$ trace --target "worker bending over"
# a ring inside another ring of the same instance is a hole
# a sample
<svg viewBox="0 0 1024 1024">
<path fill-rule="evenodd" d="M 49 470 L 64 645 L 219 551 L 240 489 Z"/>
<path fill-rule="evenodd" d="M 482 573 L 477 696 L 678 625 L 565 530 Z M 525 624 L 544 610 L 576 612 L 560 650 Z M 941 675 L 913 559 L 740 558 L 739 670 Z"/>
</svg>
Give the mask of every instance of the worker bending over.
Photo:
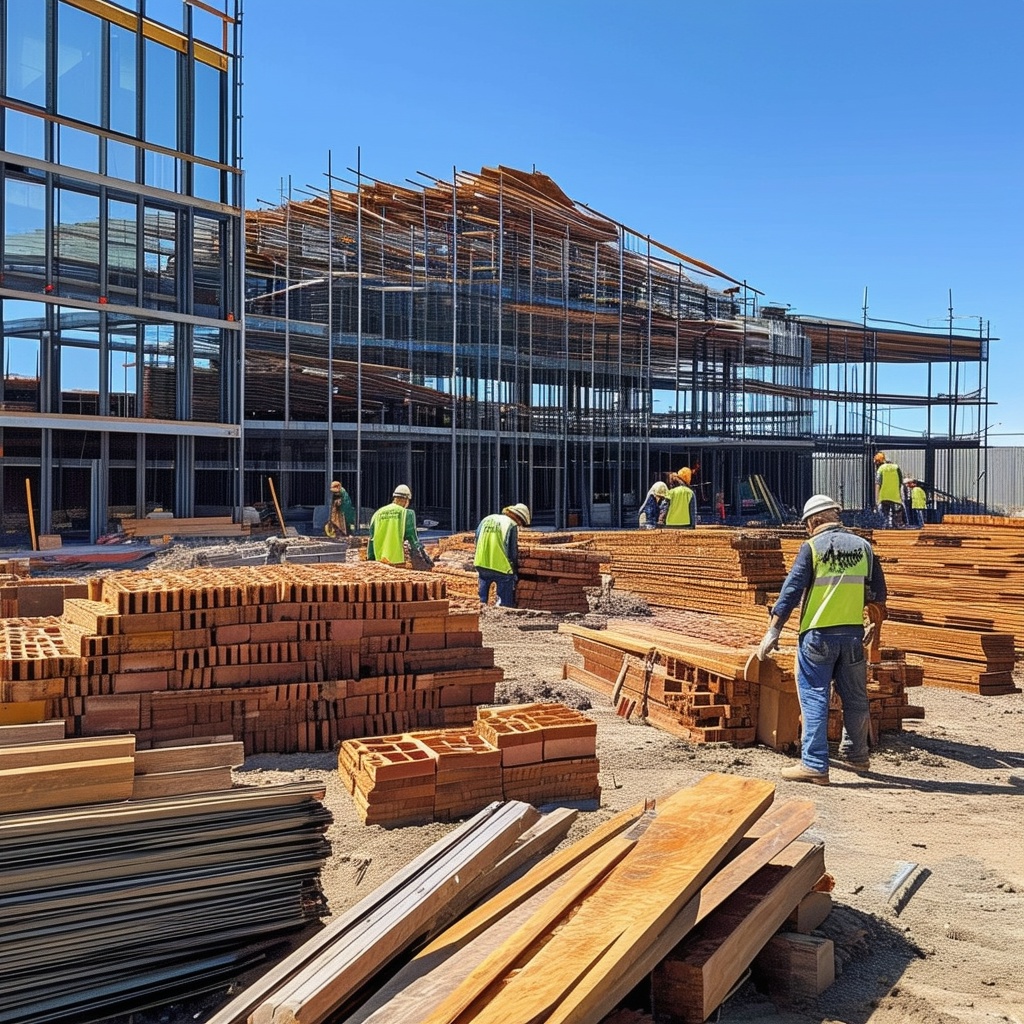
<svg viewBox="0 0 1024 1024">
<path fill-rule="evenodd" d="M 782 769 L 782 778 L 825 785 L 830 781 L 827 731 L 832 682 L 842 702 L 843 728 L 838 754 L 844 766 L 859 772 L 869 769 L 868 731 L 870 725 L 863 621 L 866 603 L 873 602 L 881 606 L 881 618 L 885 617 L 886 586 L 883 571 L 868 541 L 846 530 L 839 521 L 840 506 L 828 495 L 814 495 L 804 506 L 802 518 L 810 536 L 801 546 L 772 611 L 771 621 L 756 654 L 763 661 L 778 644 L 781 629 L 798 603 L 801 607 L 796 665 L 797 692 L 802 716 L 801 763 Z"/>
<path fill-rule="evenodd" d="M 342 486 L 341 481 L 332 481 L 328 501 L 330 511 L 328 523 L 324 527 L 326 536 L 332 537 L 355 534 L 355 509 L 347 490 Z"/>
<path fill-rule="evenodd" d="M 666 483 L 659 481 L 652 485 L 646 497 L 638 517 L 638 521 L 640 528 L 652 529 L 664 525 L 666 515 L 669 507 L 668 490 Z"/>
<path fill-rule="evenodd" d="M 910 500 L 912 520 L 912 525 L 918 529 L 922 529 L 925 522 L 925 514 L 927 506 L 927 494 L 919 480 L 907 479 L 906 484 L 910 491 Z"/>
<path fill-rule="evenodd" d="M 900 526 L 904 513 L 902 488 L 903 480 L 901 469 L 895 462 L 888 461 L 884 453 L 880 452 L 875 455 L 876 472 L 875 489 L 877 510 L 883 515 L 886 527 L 891 529 Z"/>
<path fill-rule="evenodd" d="M 424 559 L 428 558 L 417 534 L 415 512 L 409 508 L 412 492 L 406 484 L 400 484 L 394 489 L 392 502 L 376 510 L 370 520 L 367 559 L 395 565 L 405 565 L 405 543 L 409 544 L 410 552 L 418 552 Z"/>
<path fill-rule="evenodd" d="M 669 481 L 670 485 L 667 495 L 669 504 L 664 523 L 665 527 L 694 529 L 696 524 L 696 500 L 694 491 L 690 488 L 691 470 L 687 467 L 682 467 L 678 473 L 671 474 Z"/>
<path fill-rule="evenodd" d="M 474 565 L 478 574 L 479 599 L 482 603 L 487 604 L 491 584 L 495 584 L 497 605 L 515 608 L 515 589 L 518 576 L 518 527 L 529 527 L 532 515 L 526 505 L 518 503 L 503 508 L 501 513 L 488 515 L 481 520 L 477 528 Z"/>
</svg>

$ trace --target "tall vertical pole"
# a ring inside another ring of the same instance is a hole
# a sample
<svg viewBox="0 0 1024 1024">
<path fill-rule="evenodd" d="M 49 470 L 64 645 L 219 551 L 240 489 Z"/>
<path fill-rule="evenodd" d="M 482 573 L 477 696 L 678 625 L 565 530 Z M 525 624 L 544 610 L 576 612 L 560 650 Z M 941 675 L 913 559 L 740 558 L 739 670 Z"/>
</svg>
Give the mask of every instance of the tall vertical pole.
<svg viewBox="0 0 1024 1024">
<path fill-rule="evenodd" d="M 534 401 L 534 356 L 533 341 L 534 307 L 535 247 L 535 213 L 531 205 L 530 216 L 529 268 L 528 295 L 529 312 L 528 319 L 527 401 L 526 406 L 529 411 L 528 428 L 529 432 L 528 449 L 528 505 L 532 510 L 535 506 L 534 489 L 535 437 L 536 421 Z"/>
<path fill-rule="evenodd" d="M 285 319 L 284 356 L 285 367 L 284 382 L 284 421 L 286 428 L 290 420 L 290 307 L 290 247 L 291 235 L 290 218 L 292 198 L 292 180 L 289 174 L 288 181 L 288 198 L 285 213 L 285 291 L 284 314 Z"/>
<path fill-rule="evenodd" d="M 452 213 L 451 228 L 452 246 L 452 339 L 451 362 L 451 506 L 453 512 L 452 531 L 462 528 L 462 519 L 458 503 L 457 427 L 457 393 L 458 301 L 458 272 L 457 261 L 458 255 L 457 230 L 457 170 L 453 164 Z"/>
<path fill-rule="evenodd" d="M 357 230 L 356 234 L 357 260 L 356 388 L 356 481 L 357 529 L 359 525 L 360 511 L 363 507 L 362 490 L 362 422 L 363 404 L 362 400 L 363 378 L 362 370 L 363 312 L 363 253 L 362 220 L 361 155 L 361 147 L 357 147 L 356 173 L 357 181 Z M 393 489 L 394 483 L 388 485 Z"/>
<path fill-rule="evenodd" d="M 491 507 L 496 509 L 502 506 L 502 413 L 506 383 L 503 367 L 503 275 L 504 255 L 503 245 L 504 231 L 504 206 L 503 175 L 499 173 L 498 245 L 497 249 L 498 267 L 497 326 L 497 383 L 498 391 L 495 404 L 495 465 L 492 482 Z M 510 501 L 517 500 L 518 490 L 513 480 L 508 496 Z"/>
<path fill-rule="evenodd" d="M 326 473 L 324 493 L 328 493 L 333 476 L 334 457 L 333 410 L 334 383 L 333 378 L 333 284 L 334 280 L 333 263 L 333 190 L 332 153 L 328 150 L 328 218 L 327 241 L 328 253 L 327 268 L 327 422 Z"/>
<path fill-rule="evenodd" d="M 618 300 L 617 368 L 615 402 L 615 419 L 617 439 L 617 454 L 611 478 L 612 492 L 621 495 L 622 487 L 622 466 L 624 455 L 623 428 L 623 408 L 624 402 L 623 369 L 624 275 L 625 228 L 620 226 L 618 230 L 619 253 Z M 611 505 L 618 510 L 613 525 L 621 529 L 623 525 L 621 515 L 621 496 Z"/>
</svg>

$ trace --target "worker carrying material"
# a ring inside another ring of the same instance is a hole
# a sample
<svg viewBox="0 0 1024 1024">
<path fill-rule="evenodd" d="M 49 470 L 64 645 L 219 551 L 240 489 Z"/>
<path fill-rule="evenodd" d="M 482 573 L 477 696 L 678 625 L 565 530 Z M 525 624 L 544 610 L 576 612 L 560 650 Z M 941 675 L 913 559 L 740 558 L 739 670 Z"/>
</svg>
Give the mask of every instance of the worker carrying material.
<svg viewBox="0 0 1024 1024">
<path fill-rule="evenodd" d="M 524 504 L 519 503 L 504 507 L 500 513 L 488 515 L 481 520 L 477 528 L 474 565 L 478 574 L 479 598 L 482 603 L 487 603 L 492 582 L 496 590 L 496 603 L 501 606 L 515 607 L 515 589 L 518 576 L 518 527 L 529 527 L 532 518 L 529 508 Z"/>
<path fill-rule="evenodd" d="M 671 528 L 682 528 L 691 529 L 695 528 L 697 518 L 695 493 L 688 485 L 680 474 L 670 474 L 670 486 L 667 494 L 669 505 L 665 518 L 665 526 Z M 688 479 L 690 471 L 683 467 Z"/>
<path fill-rule="evenodd" d="M 832 682 L 842 702 L 843 730 L 838 753 L 842 765 L 858 772 L 869 769 L 868 731 L 870 725 L 864 640 L 864 616 L 867 603 L 876 602 L 875 618 L 885 618 L 886 585 L 883 570 L 868 541 L 845 529 L 839 520 L 840 506 L 828 495 L 818 494 L 807 500 L 801 516 L 810 536 L 800 548 L 771 613 L 771 621 L 756 656 L 763 661 L 778 644 L 781 629 L 799 602 L 801 607 L 796 665 L 797 692 L 802 716 L 801 763 L 781 770 L 782 778 L 825 785 L 829 783 L 827 728 Z"/>
<path fill-rule="evenodd" d="M 876 472 L 875 477 L 876 510 L 884 517 L 884 526 L 890 529 L 897 528 L 903 524 L 904 512 L 902 497 L 903 475 L 898 463 L 887 461 L 885 453 L 880 452 L 875 455 Z"/>
<path fill-rule="evenodd" d="M 392 502 L 376 510 L 370 520 L 367 559 L 395 565 L 404 565 L 406 560 L 405 545 L 408 544 L 410 555 L 423 562 L 424 569 L 431 567 L 432 563 L 417 535 L 415 513 L 409 506 L 412 496 L 410 488 L 403 483 L 394 489 Z"/>
<path fill-rule="evenodd" d="M 649 490 L 638 516 L 638 523 L 640 528 L 652 529 L 664 525 L 666 515 L 669 507 L 668 490 L 666 483 L 658 480 Z"/>
<path fill-rule="evenodd" d="M 348 492 L 339 481 L 335 480 L 331 483 L 328 501 L 330 511 L 328 520 L 324 527 L 325 534 L 332 539 L 336 537 L 354 534 L 355 530 L 355 509 Z"/>
</svg>

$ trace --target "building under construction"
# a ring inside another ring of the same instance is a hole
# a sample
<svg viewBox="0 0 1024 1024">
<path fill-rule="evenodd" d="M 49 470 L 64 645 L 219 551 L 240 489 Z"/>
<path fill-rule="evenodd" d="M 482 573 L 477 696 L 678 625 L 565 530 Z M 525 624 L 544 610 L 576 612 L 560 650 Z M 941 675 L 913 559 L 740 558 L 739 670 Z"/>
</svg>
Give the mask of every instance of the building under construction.
<svg viewBox="0 0 1024 1024">
<path fill-rule="evenodd" d="M 268 475 L 288 506 L 321 504 L 330 478 L 341 478 L 363 509 L 385 503 L 398 482 L 410 483 L 419 515 L 460 530 L 513 500 L 529 503 L 538 521 L 561 526 L 627 526 L 652 482 L 682 465 L 694 466 L 699 508 L 708 515 L 741 515 L 757 507 L 748 480 L 761 477 L 781 505 L 799 506 L 812 489 L 832 489 L 849 508 L 872 505 L 875 450 L 920 451 L 926 481 L 941 494 L 983 503 L 989 337 L 982 323 L 974 333 L 955 332 L 952 308 L 946 330 L 934 332 L 864 319 L 860 323 L 796 315 L 765 302 L 753 286 L 571 199 L 544 174 L 500 167 L 402 186 L 357 176 L 355 183 L 313 195 L 247 214 L 244 407 L 245 495 L 259 501 Z"/>
</svg>

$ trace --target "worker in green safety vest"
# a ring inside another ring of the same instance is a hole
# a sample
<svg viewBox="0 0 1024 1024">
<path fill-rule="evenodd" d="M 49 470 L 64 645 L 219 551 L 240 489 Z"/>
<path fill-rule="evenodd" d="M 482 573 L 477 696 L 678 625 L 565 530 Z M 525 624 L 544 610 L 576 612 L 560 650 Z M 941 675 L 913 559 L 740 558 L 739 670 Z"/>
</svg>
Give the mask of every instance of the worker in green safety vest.
<svg viewBox="0 0 1024 1024">
<path fill-rule="evenodd" d="M 870 723 L 864 643 L 864 614 L 867 603 L 875 603 L 878 621 L 885 618 L 886 585 L 883 570 L 868 541 L 845 529 L 840 522 L 840 507 L 829 495 L 814 495 L 804 506 L 802 518 L 810 536 L 802 545 L 771 612 L 771 621 L 756 656 L 763 661 L 778 644 L 782 626 L 799 603 L 801 607 L 796 663 L 796 681 L 802 721 L 800 764 L 782 769 L 783 778 L 826 785 L 829 781 L 828 720 L 832 683 L 842 701 L 843 730 L 838 752 L 841 766 L 858 772 L 869 770 L 868 732 Z"/>
<path fill-rule="evenodd" d="M 528 527 L 532 522 L 531 512 L 525 504 L 518 503 L 503 508 L 500 514 L 494 514 L 484 517 L 477 527 L 474 563 L 478 576 L 478 592 L 481 603 L 487 604 L 491 584 L 495 585 L 497 605 L 515 608 L 515 590 L 518 577 L 518 530 L 520 526 Z"/>
<path fill-rule="evenodd" d="M 412 496 L 411 488 L 401 483 L 394 490 L 392 502 L 376 510 L 370 520 L 367 559 L 397 565 L 405 565 L 405 543 L 409 544 L 410 552 L 416 552 L 426 559 L 426 553 L 417 535 L 415 512 L 409 508 Z"/>
<path fill-rule="evenodd" d="M 879 451 L 874 458 L 876 467 L 875 490 L 877 511 L 884 517 L 884 526 L 891 529 L 900 526 L 904 515 L 903 496 L 902 492 L 903 482 L 902 472 L 898 464 L 887 460 L 885 453 Z"/>
<path fill-rule="evenodd" d="M 695 493 L 689 485 L 691 478 L 691 471 L 689 467 L 682 467 L 678 473 L 670 474 L 669 481 L 670 486 L 667 495 L 669 504 L 664 523 L 664 527 L 675 528 L 694 529 L 696 524 L 696 500 Z"/>
</svg>

